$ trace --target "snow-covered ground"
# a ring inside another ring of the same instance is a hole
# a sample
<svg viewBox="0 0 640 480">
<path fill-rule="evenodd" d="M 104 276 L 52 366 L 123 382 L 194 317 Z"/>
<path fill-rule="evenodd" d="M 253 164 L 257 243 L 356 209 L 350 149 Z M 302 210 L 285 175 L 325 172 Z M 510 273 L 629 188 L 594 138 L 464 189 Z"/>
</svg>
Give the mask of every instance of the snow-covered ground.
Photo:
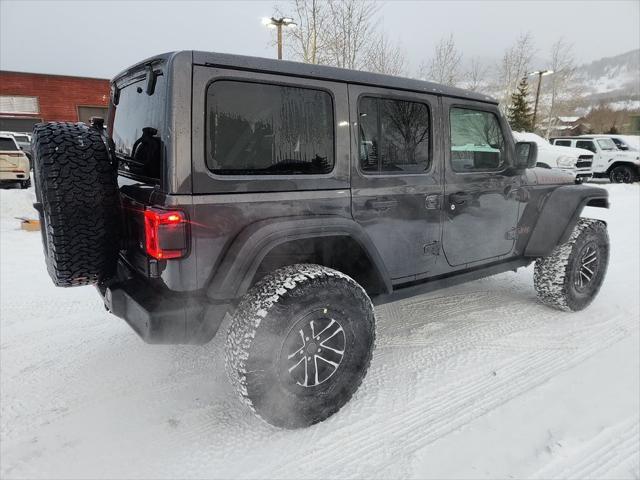
<svg viewBox="0 0 640 480">
<path fill-rule="evenodd" d="M 261 422 L 239 403 L 226 380 L 223 367 L 223 334 L 204 347 L 145 345 L 124 322 L 107 314 L 93 288 L 54 289 L 45 271 L 39 233 L 21 231 L 14 217 L 29 214 L 32 192 L 0 190 L 0 362 L 0 477 L 7 478 L 410 478 L 640 478 L 640 333 L 640 185 L 609 185 L 612 210 L 591 210 L 609 222 L 612 250 L 611 262 L 602 292 L 590 308 L 575 315 L 552 310 L 536 302 L 530 268 L 387 305 L 378 309 L 378 345 L 369 374 L 353 400 L 332 419 L 306 430 L 280 431 Z"/>
</svg>

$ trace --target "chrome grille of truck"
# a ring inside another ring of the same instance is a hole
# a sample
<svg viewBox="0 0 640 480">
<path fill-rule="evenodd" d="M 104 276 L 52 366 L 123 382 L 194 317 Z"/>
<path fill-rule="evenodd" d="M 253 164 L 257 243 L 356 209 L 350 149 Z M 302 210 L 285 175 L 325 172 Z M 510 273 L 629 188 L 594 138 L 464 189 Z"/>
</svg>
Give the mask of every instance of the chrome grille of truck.
<svg viewBox="0 0 640 480">
<path fill-rule="evenodd" d="M 585 168 L 590 168 L 592 164 L 593 158 L 593 156 L 587 155 L 580 155 L 576 164 L 576 168 L 580 169 Z"/>
</svg>

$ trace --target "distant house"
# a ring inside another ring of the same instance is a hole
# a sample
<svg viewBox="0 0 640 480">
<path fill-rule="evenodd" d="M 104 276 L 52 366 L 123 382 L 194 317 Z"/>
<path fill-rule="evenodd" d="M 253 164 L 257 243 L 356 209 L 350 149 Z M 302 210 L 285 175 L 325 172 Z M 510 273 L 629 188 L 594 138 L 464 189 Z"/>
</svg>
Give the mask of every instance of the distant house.
<svg viewBox="0 0 640 480">
<path fill-rule="evenodd" d="M 589 131 L 590 127 L 587 123 L 585 123 L 583 117 L 575 116 L 559 116 L 551 118 L 550 124 L 549 137 L 581 135 Z"/>
</svg>

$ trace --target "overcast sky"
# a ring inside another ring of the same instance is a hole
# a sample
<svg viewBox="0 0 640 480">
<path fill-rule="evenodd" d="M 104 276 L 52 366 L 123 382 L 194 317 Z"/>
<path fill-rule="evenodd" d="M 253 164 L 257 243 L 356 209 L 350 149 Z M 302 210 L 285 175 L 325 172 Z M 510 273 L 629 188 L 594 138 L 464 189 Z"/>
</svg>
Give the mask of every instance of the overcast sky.
<svg viewBox="0 0 640 480">
<path fill-rule="evenodd" d="M 261 25 L 260 19 L 271 14 L 276 2 L 286 11 L 286 1 L 170 1 L 166 0 L 126 1 L 58 1 L 0 0 L 0 69 L 110 78 L 127 66 L 152 55 L 171 50 L 194 49 L 273 57 L 276 49 L 269 44 L 272 32 Z M 381 4 L 378 22 L 391 38 L 400 41 L 408 56 L 411 70 L 416 70 L 421 60 L 429 58 L 434 42 L 452 32 L 465 58 L 477 56 L 489 61 L 496 60 L 520 33 L 530 31 L 535 37 L 537 58 L 544 58 L 550 45 L 561 35 L 573 42 L 578 61 L 584 62 L 640 48 L 640 0 L 564 1 L 539 0 L 535 1 L 421 1 L 389 0 Z"/>
</svg>

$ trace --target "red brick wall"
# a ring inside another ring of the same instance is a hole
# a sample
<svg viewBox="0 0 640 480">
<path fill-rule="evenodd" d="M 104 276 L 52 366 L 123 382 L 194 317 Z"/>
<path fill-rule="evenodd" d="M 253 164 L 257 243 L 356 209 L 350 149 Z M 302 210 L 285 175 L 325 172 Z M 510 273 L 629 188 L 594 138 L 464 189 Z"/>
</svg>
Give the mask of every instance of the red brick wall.
<svg viewBox="0 0 640 480">
<path fill-rule="evenodd" d="M 107 107 L 109 96 L 109 80 L 64 76 L 0 71 L 0 95 L 35 96 L 39 99 L 40 114 L 36 116 L 46 121 L 78 121 L 78 115 L 77 106 L 94 106 Z"/>
</svg>

